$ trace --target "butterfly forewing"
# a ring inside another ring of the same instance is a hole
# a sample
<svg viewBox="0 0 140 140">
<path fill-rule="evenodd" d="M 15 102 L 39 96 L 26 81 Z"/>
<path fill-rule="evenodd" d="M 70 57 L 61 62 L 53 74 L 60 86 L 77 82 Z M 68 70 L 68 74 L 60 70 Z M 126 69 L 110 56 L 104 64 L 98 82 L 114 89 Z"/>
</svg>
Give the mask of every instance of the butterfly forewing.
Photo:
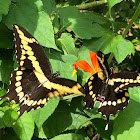
<svg viewBox="0 0 140 140">
<path fill-rule="evenodd" d="M 51 65 L 47 56 L 42 47 L 34 37 L 28 32 L 23 28 L 19 26 L 15 25 L 13 25 L 13 31 L 15 43 L 16 52 L 17 60 L 18 64 L 22 67 L 26 67 L 24 68 L 35 70 L 39 72 L 44 74 L 48 77 L 51 76 L 52 72 L 52 70 Z"/>
</svg>

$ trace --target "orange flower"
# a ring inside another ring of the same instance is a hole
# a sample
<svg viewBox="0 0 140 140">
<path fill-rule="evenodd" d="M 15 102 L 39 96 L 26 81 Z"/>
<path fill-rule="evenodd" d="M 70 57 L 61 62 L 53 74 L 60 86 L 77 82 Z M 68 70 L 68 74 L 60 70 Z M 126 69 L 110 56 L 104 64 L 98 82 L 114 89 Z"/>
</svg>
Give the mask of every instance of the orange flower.
<svg viewBox="0 0 140 140">
<path fill-rule="evenodd" d="M 72 64 L 75 68 L 72 74 L 73 77 L 77 71 L 77 67 L 81 68 L 82 69 L 87 72 L 91 73 L 92 75 L 96 73 L 100 70 L 102 69 L 99 67 L 98 59 L 97 58 L 97 54 L 93 52 L 89 52 L 89 57 L 90 55 L 91 62 L 94 68 L 94 70 L 89 64 L 89 63 L 84 60 L 81 60 L 73 64 Z"/>
</svg>

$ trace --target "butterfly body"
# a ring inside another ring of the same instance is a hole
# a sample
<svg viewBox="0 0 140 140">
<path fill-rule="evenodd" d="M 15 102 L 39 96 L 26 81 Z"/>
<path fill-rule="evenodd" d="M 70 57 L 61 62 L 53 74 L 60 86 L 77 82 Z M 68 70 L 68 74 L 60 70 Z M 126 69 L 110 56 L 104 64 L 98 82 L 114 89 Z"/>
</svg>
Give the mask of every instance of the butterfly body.
<svg viewBox="0 0 140 140">
<path fill-rule="evenodd" d="M 61 96 L 69 94 L 76 94 L 83 95 L 84 91 L 83 87 L 75 81 L 63 78 L 57 77 L 61 74 L 59 72 L 53 73 L 51 65 L 47 56 L 43 48 L 33 36 L 23 28 L 17 25 L 13 25 L 13 31 L 15 43 L 16 55 L 17 61 L 19 65 L 19 67 L 12 72 L 10 80 L 10 84 L 8 89 L 8 93 L 0 98 L 1 101 L 3 98 L 7 98 L 11 101 L 13 101 L 16 103 L 21 103 L 20 107 L 18 111 L 19 113 L 19 118 L 25 111 L 29 112 L 28 111 L 42 107 L 47 104 L 48 100 L 53 97 L 56 96 Z"/>
<path fill-rule="evenodd" d="M 85 89 L 86 95 L 84 99 L 84 100 L 86 103 L 85 107 L 83 108 L 93 108 L 97 100 L 98 101 L 100 102 L 100 107 L 99 105 L 98 112 L 99 112 L 104 116 L 106 116 L 107 120 L 107 127 L 104 129 L 108 129 L 108 127 L 109 119 L 110 115 L 114 115 L 120 110 L 122 111 L 124 107 L 128 106 L 129 98 L 128 88 L 134 87 L 136 86 L 140 86 L 140 74 L 137 72 L 123 72 L 113 73 L 111 69 L 109 69 L 106 58 L 102 52 L 98 52 L 97 55 L 98 60 L 101 70 L 95 74 L 90 77 L 85 85 Z"/>
</svg>

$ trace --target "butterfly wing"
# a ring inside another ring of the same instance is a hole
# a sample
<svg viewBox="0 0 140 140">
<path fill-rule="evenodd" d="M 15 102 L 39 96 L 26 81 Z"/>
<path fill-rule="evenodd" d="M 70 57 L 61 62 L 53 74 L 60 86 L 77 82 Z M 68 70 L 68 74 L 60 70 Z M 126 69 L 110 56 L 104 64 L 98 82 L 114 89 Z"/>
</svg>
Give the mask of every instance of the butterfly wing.
<svg viewBox="0 0 140 140">
<path fill-rule="evenodd" d="M 48 77 L 52 74 L 52 70 L 51 65 L 47 56 L 42 47 L 34 37 L 28 32 L 23 28 L 17 25 L 13 25 L 13 31 L 15 43 L 16 55 L 18 64 L 22 67 L 26 68 L 27 69 L 35 70 L 41 73 L 46 74 L 44 75 Z"/>
<path fill-rule="evenodd" d="M 19 118 L 26 110 L 27 112 L 32 109 L 36 109 L 42 107 L 46 104 L 49 99 L 55 96 L 77 93 L 78 94 L 83 95 L 84 91 L 83 87 L 81 85 L 74 81 L 67 79 L 61 78 L 57 78 L 57 73 L 52 74 L 52 70 L 51 65 L 48 58 L 45 53 L 42 47 L 32 35 L 28 33 L 25 29 L 17 25 L 13 25 L 13 30 L 15 39 L 15 43 L 17 60 L 20 66 L 20 67 L 13 71 L 11 75 L 9 88 L 8 89 L 8 93 L 0 98 L 1 101 L 3 98 L 7 98 L 11 101 L 15 101 L 16 103 L 20 103 L 20 107 L 18 111 L 19 113 Z"/>
<path fill-rule="evenodd" d="M 86 103 L 85 108 L 93 108 L 96 101 L 100 101 L 100 105 L 98 109 L 98 112 L 101 112 L 102 115 L 106 116 L 107 120 L 106 131 L 108 128 L 109 118 L 111 114 L 115 115 L 119 109 L 120 110 L 121 110 L 128 105 L 129 97 L 128 88 L 131 87 L 140 86 L 140 74 L 137 72 L 129 72 L 111 73 L 108 66 L 107 61 L 103 54 L 104 53 L 98 52 L 98 59 L 100 67 L 102 70 L 102 71 L 97 73 L 92 76 L 91 77 L 85 85 L 86 95 L 84 99 L 84 100 Z"/>
<path fill-rule="evenodd" d="M 98 98 L 97 99 L 98 95 L 100 95 L 103 91 L 105 86 L 106 80 L 109 77 L 110 73 L 109 67 L 106 59 L 104 55 L 101 51 L 98 51 L 97 56 L 97 60 L 98 58 L 99 65 L 101 69 L 102 70 L 98 72 L 90 77 L 85 85 L 85 92 L 86 96 L 84 97 L 84 101 L 86 104 L 84 108 L 84 109 L 87 108 L 93 108 Z"/>
</svg>

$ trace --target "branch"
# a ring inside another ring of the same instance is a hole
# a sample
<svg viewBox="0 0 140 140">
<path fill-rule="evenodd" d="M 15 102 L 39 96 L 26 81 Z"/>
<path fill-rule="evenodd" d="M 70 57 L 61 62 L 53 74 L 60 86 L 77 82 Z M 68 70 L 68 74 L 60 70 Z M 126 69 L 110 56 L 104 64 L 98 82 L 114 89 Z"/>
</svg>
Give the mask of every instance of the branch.
<svg viewBox="0 0 140 140">
<path fill-rule="evenodd" d="M 79 10 L 91 8 L 97 6 L 102 5 L 107 3 L 107 0 L 99 0 L 101 1 L 96 1 L 83 4 L 80 5 L 76 5 L 77 9 L 79 9 Z"/>
</svg>

